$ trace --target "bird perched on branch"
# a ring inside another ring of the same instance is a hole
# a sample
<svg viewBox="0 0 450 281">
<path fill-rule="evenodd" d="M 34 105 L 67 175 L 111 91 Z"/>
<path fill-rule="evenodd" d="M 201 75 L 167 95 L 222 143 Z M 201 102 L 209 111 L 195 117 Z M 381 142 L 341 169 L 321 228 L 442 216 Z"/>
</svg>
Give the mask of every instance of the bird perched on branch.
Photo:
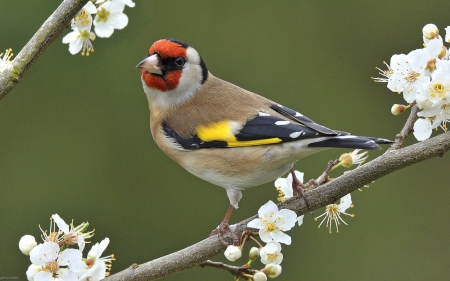
<svg viewBox="0 0 450 281">
<path fill-rule="evenodd" d="M 136 66 L 142 69 L 141 81 L 148 99 L 150 111 L 150 127 L 155 142 L 165 154 L 192 174 L 211 183 L 225 188 L 231 205 L 219 227 L 220 238 L 225 234 L 231 234 L 228 223 L 233 208 L 237 208 L 242 195 L 242 191 L 249 187 L 273 181 L 291 169 L 295 161 L 324 149 L 335 147 L 341 148 L 380 149 L 378 144 L 391 143 L 387 139 L 355 136 L 345 132 L 330 129 L 316 123 L 307 117 L 296 111 L 216 77 L 211 74 L 197 51 L 192 47 L 176 39 L 164 39 L 154 42 L 148 52 L 148 56 Z"/>
</svg>

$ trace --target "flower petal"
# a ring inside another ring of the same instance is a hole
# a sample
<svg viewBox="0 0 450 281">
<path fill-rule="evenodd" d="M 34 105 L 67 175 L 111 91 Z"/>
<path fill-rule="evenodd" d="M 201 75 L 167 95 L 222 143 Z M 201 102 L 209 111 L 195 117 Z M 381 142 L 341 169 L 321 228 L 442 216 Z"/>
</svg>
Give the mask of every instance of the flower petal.
<svg viewBox="0 0 450 281">
<path fill-rule="evenodd" d="M 266 204 L 262 205 L 258 211 L 258 214 L 260 218 L 266 216 L 268 216 L 273 213 L 275 214 L 278 212 L 278 208 L 277 206 L 274 202 L 269 200 Z"/>
<path fill-rule="evenodd" d="M 264 229 L 266 228 L 263 228 L 259 230 L 259 234 L 260 238 L 262 241 L 267 243 L 273 240 L 272 236 L 271 235 L 272 232 L 268 232 Z"/>
<path fill-rule="evenodd" d="M 78 40 L 72 41 L 69 45 L 69 52 L 73 55 L 79 53 L 81 51 L 82 47 L 83 40 L 80 38 L 76 39 Z"/>
<path fill-rule="evenodd" d="M 295 212 L 291 210 L 285 209 L 283 209 L 279 211 L 277 215 L 277 219 L 275 223 L 277 227 L 283 230 L 283 231 L 287 231 L 291 229 L 295 224 L 297 220 L 297 216 Z"/>
<path fill-rule="evenodd" d="M 418 141 L 422 141 L 428 139 L 431 135 L 432 132 L 431 123 L 428 119 L 419 118 L 414 124 L 414 131 L 413 133 L 416 138 Z"/>
<path fill-rule="evenodd" d="M 39 245 L 33 248 L 30 253 L 30 259 L 33 264 L 40 266 L 44 266 L 47 262 L 52 261 L 57 259 L 60 249 L 60 248 L 57 243 L 53 242 L 46 242 L 44 243 Z"/>
<path fill-rule="evenodd" d="M 344 212 L 349 208 L 351 207 L 352 203 L 351 197 L 350 193 L 340 199 L 340 205 L 339 203 L 338 208 L 340 212 Z"/>
<path fill-rule="evenodd" d="M 79 31 L 75 30 L 69 33 L 65 36 L 63 37 L 62 42 L 65 44 L 70 43 L 78 38 Z"/>
<path fill-rule="evenodd" d="M 106 264 L 102 261 L 97 261 L 92 267 L 80 276 L 79 281 L 84 281 L 101 280 L 105 278 L 107 267 L 106 269 Z"/>
<path fill-rule="evenodd" d="M 283 243 L 287 245 L 290 245 L 292 241 L 290 236 L 281 231 L 278 231 L 274 232 L 270 232 L 270 236 L 272 237 L 274 241 L 281 243 Z M 261 237 L 261 231 L 260 234 L 260 238 L 265 242 Z"/>
<path fill-rule="evenodd" d="M 59 254 L 58 263 L 61 265 L 68 265 L 72 263 L 76 263 L 77 260 L 82 260 L 82 252 L 76 249 L 64 249 L 66 250 L 62 251 L 60 255 Z"/>
<path fill-rule="evenodd" d="M 69 226 L 58 214 L 54 214 L 53 213 L 52 218 L 55 222 L 60 230 L 64 232 L 64 233 L 68 233 L 69 231 Z"/>
<path fill-rule="evenodd" d="M 102 21 L 99 22 L 95 21 L 94 21 L 95 29 L 94 27 L 95 32 L 98 37 L 106 38 L 110 37 L 113 33 L 114 32 L 114 28 L 110 25 Z"/>
<path fill-rule="evenodd" d="M 54 281 L 54 279 L 51 272 L 41 271 L 37 273 L 34 276 L 34 281 Z"/>
<path fill-rule="evenodd" d="M 71 270 L 70 270 L 66 268 L 62 268 L 64 269 L 60 269 L 60 271 L 58 275 L 58 277 L 60 280 L 69 281 L 78 281 L 78 277 L 76 273 Z"/>
<path fill-rule="evenodd" d="M 247 224 L 247 227 L 259 229 L 263 229 L 265 226 L 263 222 L 259 219 L 255 219 L 251 221 Z"/>
<path fill-rule="evenodd" d="M 301 226 L 303 223 L 304 215 L 300 215 L 302 216 L 297 217 L 297 221 L 299 226 Z"/>
<path fill-rule="evenodd" d="M 110 22 L 111 26 L 115 29 L 122 29 L 127 26 L 128 22 L 128 18 L 126 14 L 122 13 L 118 14 L 115 14 L 110 16 L 111 18 Z"/>
</svg>

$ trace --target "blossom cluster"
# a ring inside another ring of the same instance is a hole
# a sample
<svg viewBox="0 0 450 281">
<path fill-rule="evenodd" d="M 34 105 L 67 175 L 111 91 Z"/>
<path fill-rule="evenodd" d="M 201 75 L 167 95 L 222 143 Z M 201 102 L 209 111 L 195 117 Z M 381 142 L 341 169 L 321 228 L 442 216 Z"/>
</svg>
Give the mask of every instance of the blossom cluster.
<svg viewBox="0 0 450 281">
<path fill-rule="evenodd" d="M 113 33 L 115 29 L 123 29 L 128 23 L 128 17 L 123 13 L 125 6 L 134 7 L 135 3 L 131 0 L 91 0 L 80 10 L 71 22 L 72 31 L 63 38 L 62 42 L 69 45 L 69 52 L 74 55 L 81 51 L 81 55 L 89 56 L 90 52 L 95 52 L 91 41 L 94 41 L 97 36 L 103 38 L 109 38 Z M 94 25 L 94 32 L 91 31 L 92 25 Z M 95 15 L 94 20 L 92 15 Z"/>
<path fill-rule="evenodd" d="M 49 232 L 41 230 L 43 243 L 38 244 L 32 235 L 26 235 L 21 238 L 19 242 L 19 249 L 26 255 L 30 256 L 31 264 L 26 273 L 28 281 L 44 281 L 53 280 L 76 281 L 96 281 L 104 279 L 108 275 L 111 268 L 111 262 L 115 259 L 113 255 L 102 257 L 101 256 L 109 243 L 109 238 L 106 238 L 102 241 L 93 245 L 86 258 L 83 258 L 83 251 L 87 240 L 93 236 L 93 231 L 87 231 L 89 223 L 83 223 L 77 226 L 73 226 L 73 222 L 69 225 L 55 213 L 51 219 L 50 228 Z M 77 244 L 78 249 L 72 248 L 68 248 Z"/>
<path fill-rule="evenodd" d="M 402 93 L 405 101 L 409 104 L 415 103 L 422 110 L 417 114 L 420 118 L 414 123 L 414 136 L 420 141 L 427 139 L 431 136 L 432 130 L 439 127 L 447 131 L 446 123 L 450 120 L 450 66 L 449 53 L 447 49 L 443 44 L 443 39 L 439 34 L 438 28 L 433 24 L 426 24 L 422 30 L 423 36 L 424 47 L 419 49 L 414 50 L 407 54 L 397 54 L 392 56 L 389 64 L 385 63 L 388 68 L 387 70 L 382 70 L 378 68 L 383 78 L 373 78 L 377 82 L 386 82 L 389 89 L 394 92 Z M 392 113 L 398 115 L 410 106 L 396 104 L 392 108 Z M 450 26 L 445 29 L 446 32 L 445 41 L 450 43 Z"/>
<path fill-rule="evenodd" d="M 303 223 L 304 215 L 298 216 L 294 211 L 286 209 L 279 210 L 277 205 L 273 201 L 269 201 L 258 209 L 258 217 L 247 224 L 247 227 L 258 229 L 258 233 L 261 240 L 267 244 L 264 246 L 260 245 L 260 248 L 252 247 L 249 253 L 249 260 L 244 267 L 248 266 L 260 256 L 261 263 L 267 265 L 262 269 L 254 273 L 251 278 L 256 281 L 262 281 L 267 280 L 267 277 L 274 278 L 281 274 L 281 264 L 283 257 L 281 243 L 288 245 L 292 243 L 291 237 L 285 233 L 293 228 L 297 222 L 300 227 Z M 339 233 L 339 226 L 341 222 L 347 225 L 341 216 L 346 215 L 354 218 L 353 214 L 346 213 L 347 209 L 353 207 L 351 196 L 352 195 L 348 194 L 341 198 L 340 204 L 330 204 L 326 206 L 325 213 L 315 218 L 315 222 L 319 218 L 323 217 L 318 227 L 320 227 L 326 220 L 326 226 L 332 234 L 332 226 L 336 226 L 336 232 Z M 279 178 L 274 182 L 278 195 L 278 201 L 282 202 L 294 196 L 293 180 L 294 176 L 290 173 L 286 178 Z M 354 165 L 361 165 L 367 158 L 367 152 L 362 152 L 359 148 L 351 152 L 342 154 L 339 159 L 339 161 L 332 169 L 342 166 L 348 168 Z M 224 254 L 228 260 L 233 261 L 239 259 L 242 255 L 242 246 L 229 245 Z M 295 177 L 300 183 L 303 183 L 304 173 L 298 171 L 294 171 Z"/>
</svg>

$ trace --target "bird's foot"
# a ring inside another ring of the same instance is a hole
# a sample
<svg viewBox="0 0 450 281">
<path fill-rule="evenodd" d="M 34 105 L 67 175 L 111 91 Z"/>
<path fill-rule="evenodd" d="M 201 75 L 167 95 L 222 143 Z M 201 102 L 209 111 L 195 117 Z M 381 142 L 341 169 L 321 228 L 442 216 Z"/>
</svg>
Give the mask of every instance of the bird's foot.
<svg viewBox="0 0 450 281">
<path fill-rule="evenodd" d="M 210 236 L 217 235 L 219 239 L 222 243 L 226 247 L 230 245 L 229 239 L 231 238 L 233 242 L 232 244 L 236 246 L 239 245 L 239 238 L 234 232 L 235 228 L 236 228 L 234 224 L 230 226 L 228 222 L 234 207 L 230 205 L 224 217 L 224 218 L 220 224 L 216 229 L 211 232 Z"/>
<path fill-rule="evenodd" d="M 308 183 L 304 184 L 300 182 L 296 176 L 293 168 L 291 168 L 291 172 L 293 179 L 292 185 L 295 197 L 299 195 L 304 199 L 308 209 L 310 209 L 309 203 L 305 195 L 305 192 L 309 186 L 315 185 L 318 184 L 315 180 L 311 179 L 313 180 L 308 181 Z"/>
<path fill-rule="evenodd" d="M 235 225 L 231 225 L 231 226 L 226 222 L 222 222 L 217 228 L 213 230 L 209 236 L 212 236 L 217 235 L 219 239 L 224 246 L 235 245 L 235 246 L 239 245 L 239 240 L 238 236 L 234 233 L 234 231 L 236 227 Z M 230 238 L 231 238 L 233 242 L 231 244 L 230 242 Z"/>
</svg>

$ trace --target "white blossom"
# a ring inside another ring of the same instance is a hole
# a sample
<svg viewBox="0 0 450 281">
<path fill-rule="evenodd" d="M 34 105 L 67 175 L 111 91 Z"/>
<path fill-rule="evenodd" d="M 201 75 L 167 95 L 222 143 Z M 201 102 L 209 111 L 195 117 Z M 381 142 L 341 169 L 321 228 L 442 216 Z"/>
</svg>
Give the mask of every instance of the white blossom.
<svg viewBox="0 0 450 281">
<path fill-rule="evenodd" d="M 80 10 L 72 20 L 71 25 L 72 28 L 77 28 L 83 30 L 90 30 L 92 26 L 92 18 L 91 14 L 96 14 L 97 10 L 94 4 L 90 1 L 88 1 L 86 5 Z"/>
<path fill-rule="evenodd" d="M 431 77 L 431 81 L 428 85 L 426 93 L 429 100 L 434 104 L 435 104 L 444 99 L 448 102 L 450 95 L 450 61 L 440 61 L 436 63 L 436 70 L 432 73 Z"/>
<path fill-rule="evenodd" d="M 427 58 L 426 53 L 422 48 L 411 52 L 407 55 L 402 54 L 398 55 L 393 55 L 391 59 L 390 66 L 391 73 L 388 79 L 388 83 L 387 87 L 392 91 L 402 93 L 404 98 L 408 103 L 412 103 L 418 94 L 426 89 L 426 85 L 430 79 L 426 74 Z"/>
<path fill-rule="evenodd" d="M 266 244 L 260 251 L 261 262 L 264 264 L 279 264 L 281 263 L 283 259 L 283 255 L 281 252 L 281 244 L 277 242 L 273 241 L 271 241 Z"/>
<path fill-rule="evenodd" d="M 87 30 L 81 29 L 74 27 L 72 32 L 68 34 L 63 38 L 62 42 L 69 45 L 69 51 L 73 56 L 81 51 L 81 55 L 84 56 L 84 55 L 89 56 L 91 52 L 95 52 L 91 41 L 95 40 L 95 34 Z"/>
<path fill-rule="evenodd" d="M 285 209 L 279 210 L 276 204 L 272 201 L 268 201 L 268 202 L 259 208 L 258 215 L 260 217 L 249 222 L 247 226 L 251 228 L 259 229 L 259 235 L 262 241 L 267 242 L 273 241 L 271 240 L 289 245 L 291 244 L 291 237 L 283 232 L 290 230 L 294 226 L 297 219 L 296 213 L 290 210 Z"/>
<path fill-rule="evenodd" d="M 77 281 L 78 279 L 76 272 L 81 272 L 83 269 L 82 252 L 75 249 L 66 249 L 60 253 L 60 248 L 56 242 L 49 241 L 35 247 L 30 253 L 30 259 L 33 265 L 43 268 L 38 272 L 34 274 L 34 281 L 45 281 L 52 280 L 55 278 L 59 278 L 65 281 Z"/>
<path fill-rule="evenodd" d="M 123 13 L 124 7 L 124 2 L 120 1 L 105 1 L 102 5 L 98 7 L 96 16 L 94 20 L 95 32 L 97 36 L 105 38 L 110 37 L 113 33 L 115 29 L 123 29 L 128 23 L 128 17 Z"/>
<path fill-rule="evenodd" d="M 327 205 L 325 213 L 315 218 L 316 222 L 319 217 L 325 216 L 321 222 L 318 227 L 319 229 L 325 220 L 326 221 L 326 225 L 329 229 L 329 233 L 332 233 L 331 229 L 333 222 L 336 228 L 336 232 L 339 233 L 338 225 L 342 222 L 347 225 L 347 223 L 342 219 L 342 215 L 346 215 L 354 218 L 354 214 L 349 214 L 345 212 L 348 208 L 353 207 L 350 193 L 340 199 L 340 205 L 335 204 L 331 204 Z"/>
<path fill-rule="evenodd" d="M 103 279 L 110 274 L 108 272 L 111 268 L 111 263 L 115 260 L 114 255 L 107 256 L 103 257 L 100 257 L 110 242 L 109 238 L 106 238 L 100 242 L 93 245 L 87 256 L 86 260 L 85 258 L 84 272 L 79 279 L 81 281 L 98 281 Z"/>
</svg>

